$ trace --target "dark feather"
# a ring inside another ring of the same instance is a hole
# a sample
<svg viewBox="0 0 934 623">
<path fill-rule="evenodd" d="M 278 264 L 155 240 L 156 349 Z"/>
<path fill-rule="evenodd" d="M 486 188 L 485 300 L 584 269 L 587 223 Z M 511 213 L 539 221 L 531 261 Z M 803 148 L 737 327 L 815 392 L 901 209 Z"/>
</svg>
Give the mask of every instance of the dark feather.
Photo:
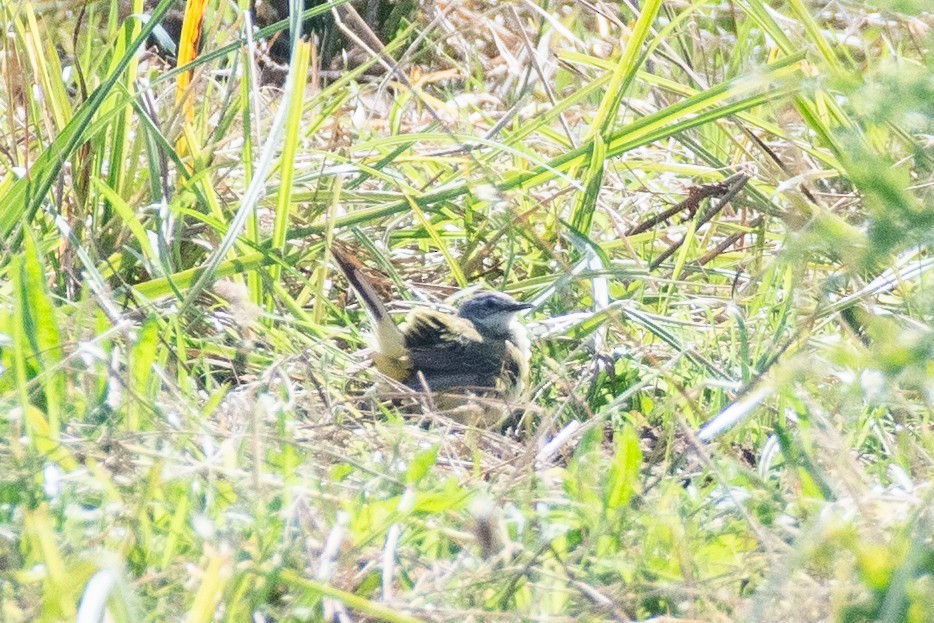
<svg viewBox="0 0 934 623">
<path fill-rule="evenodd" d="M 494 387 L 498 377 L 503 368 L 503 359 L 506 349 L 504 340 L 484 339 L 469 320 L 431 310 L 417 310 L 408 317 L 403 332 L 412 372 L 404 383 L 416 389 L 424 389 L 424 377 L 432 391 L 438 392 L 457 387 Z"/>
</svg>

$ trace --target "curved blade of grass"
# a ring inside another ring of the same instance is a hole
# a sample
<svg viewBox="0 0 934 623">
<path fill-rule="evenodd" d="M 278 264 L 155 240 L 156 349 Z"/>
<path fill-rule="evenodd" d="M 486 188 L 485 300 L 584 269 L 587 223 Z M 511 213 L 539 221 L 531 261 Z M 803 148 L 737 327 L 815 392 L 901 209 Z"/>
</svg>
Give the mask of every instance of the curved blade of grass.
<svg viewBox="0 0 934 623">
<path fill-rule="evenodd" d="M 431 240 L 444 257 L 451 271 L 453 277 L 460 287 L 465 287 L 468 281 L 459 264 L 454 258 L 450 251 L 449 246 L 442 241 L 441 237 L 430 221 L 425 217 L 424 213 L 410 195 L 405 195 L 411 209 L 417 220 L 425 230 Z"/>
<path fill-rule="evenodd" d="M 602 101 L 593 121 L 593 128 L 590 139 L 594 139 L 598 135 L 607 140 L 616 119 L 623 97 L 642 63 L 638 61 L 639 55 L 648 37 L 653 23 L 662 4 L 662 0 L 649 0 L 640 7 L 639 17 L 616 66 L 607 88 L 606 94 Z"/>
<path fill-rule="evenodd" d="M 817 148 L 808 142 L 797 140 L 785 129 L 759 116 L 744 112 L 736 113 L 737 118 L 776 137 L 789 142 L 794 142 L 797 148 L 802 150 L 829 167 L 839 171 L 843 171 L 843 166 L 838 159 L 823 149 Z M 644 83 L 657 86 L 683 97 L 689 97 L 698 93 L 697 89 L 666 77 L 640 70 L 638 74 L 639 80 Z M 608 70 L 612 68 L 612 62 L 607 60 L 572 51 L 562 51 L 561 58 L 579 65 L 588 66 Z"/>
<path fill-rule="evenodd" d="M 184 291 L 197 283 L 205 269 L 200 267 L 177 272 L 170 276 L 153 279 L 129 286 L 135 296 L 148 300 L 153 300 L 176 294 L 175 287 L 180 291 Z M 289 266 L 289 262 L 270 253 L 251 253 L 240 256 L 236 259 L 221 262 L 213 271 L 214 278 L 231 276 L 242 273 L 279 262 Z"/>
<path fill-rule="evenodd" d="M 297 45 L 297 53 L 292 56 L 292 70 L 297 78 L 288 103 L 289 114 L 284 129 L 285 141 L 279 164 L 280 184 L 277 198 L 271 245 L 273 249 L 284 252 L 287 240 L 286 236 L 290 219 L 290 207 L 291 203 L 295 156 L 301 132 L 304 89 L 312 45 L 310 41 L 305 41 Z M 273 265 L 270 275 L 272 280 L 279 280 L 279 270 Z"/>
<path fill-rule="evenodd" d="M 596 205 L 603 186 L 604 166 L 606 158 L 606 146 L 602 133 L 596 133 L 591 140 L 592 148 L 590 156 L 590 160 L 583 173 L 584 191 L 579 194 L 578 201 L 571 215 L 571 224 L 574 229 L 584 235 L 589 233 Z"/>
<path fill-rule="evenodd" d="M 287 569 L 283 569 L 278 575 L 279 579 L 288 584 L 300 587 L 312 593 L 339 601 L 349 608 L 373 618 L 391 623 L 423 623 L 423 620 L 398 611 L 396 608 L 384 605 L 364 598 L 352 593 L 335 588 L 326 584 L 305 578 Z"/>
<path fill-rule="evenodd" d="M 152 246 L 146 228 L 138 218 L 135 212 L 118 193 L 108 186 L 106 182 L 96 177 L 91 181 L 98 190 L 110 204 L 117 214 L 133 235 L 136 240 L 142 255 L 145 269 L 152 275 L 161 275 L 161 269 L 156 252 Z"/>
</svg>

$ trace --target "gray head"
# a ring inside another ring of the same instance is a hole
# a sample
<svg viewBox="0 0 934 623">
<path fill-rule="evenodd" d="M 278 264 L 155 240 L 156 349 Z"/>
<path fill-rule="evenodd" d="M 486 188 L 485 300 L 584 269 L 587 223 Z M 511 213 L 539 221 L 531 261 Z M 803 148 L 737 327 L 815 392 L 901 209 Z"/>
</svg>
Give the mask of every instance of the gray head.
<svg viewBox="0 0 934 623">
<path fill-rule="evenodd" d="M 472 322 L 480 333 L 492 337 L 508 336 L 510 332 L 510 325 L 516 312 L 533 307 L 528 304 L 518 302 L 507 294 L 494 291 L 481 291 L 467 299 L 460 305 L 458 315 Z"/>
</svg>

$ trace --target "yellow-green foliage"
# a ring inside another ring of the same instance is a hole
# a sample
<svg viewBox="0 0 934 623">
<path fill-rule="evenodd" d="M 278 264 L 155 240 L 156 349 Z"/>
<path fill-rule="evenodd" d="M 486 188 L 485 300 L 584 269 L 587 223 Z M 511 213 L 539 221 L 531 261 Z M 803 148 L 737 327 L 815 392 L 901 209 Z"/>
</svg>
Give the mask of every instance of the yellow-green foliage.
<svg viewBox="0 0 934 623">
<path fill-rule="evenodd" d="M 633 620 L 914 622 L 930 620 L 934 588 L 931 519 L 934 290 L 931 281 L 934 102 L 930 20 L 913 1 L 899 7 L 756 0 L 618 3 L 542 2 L 353 2 L 321 3 L 307 11 L 358 42 L 323 68 L 314 42 L 295 42 L 290 67 L 273 70 L 262 47 L 299 26 L 299 18 L 250 31 L 249 1 L 208 0 L 199 57 L 180 69 L 146 46 L 174 2 L 20 2 L 1 3 L 0 86 L 0 621 L 610 621 Z M 526 321 L 534 337 L 532 389 L 505 430 L 476 430 L 456 422 L 425 396 L 394 399 L 366 362 L 367 320 L 328 258 L 335 243 L 355 254 L 399 316 L 412 305 L 455 303 L 462 287 L 497 287 L 535 305 Z M 374 35 L 360 25 L 375 19 L 387 28 Z"/>
</svg>

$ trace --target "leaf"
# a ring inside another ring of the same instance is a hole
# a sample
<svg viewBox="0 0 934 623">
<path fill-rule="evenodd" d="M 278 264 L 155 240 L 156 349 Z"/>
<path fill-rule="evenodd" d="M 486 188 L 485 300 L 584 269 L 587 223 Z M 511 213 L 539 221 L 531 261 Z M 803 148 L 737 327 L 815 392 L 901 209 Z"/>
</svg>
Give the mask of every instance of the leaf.
<svg viewBox="0 0 934 623">
<path fill-rule="evenodd" d="M 411 485 L 416 483 L 422 479 L 436 462 L 440 446 L 436 445 L 430 449 L 420 453 L 413 459 L 408 468 L 406 475 L 406 483 Z"/>
<path fill-rule="evenodd" d="M 609 472 L 604 499 L 607 510 L 615 510 L 628 504 L 638 487 L 642 455 L 639 438 L 632 426 L 626 426 L 624 430 L 614 436 L 614 457 Z"/>
<path fill-rule="evenodd" d="M 128 400 L 132 401 L 128 407 L 127 422 L 128 430 L 135 431 L 140 430 L 141 421 L 140 416 L 145 405 L 150 404 L 151 382 L 153 367 L 157 359 L 159 343 L 159 323 L 155 316 L 149 316 L 144 322 L 139 332 L 139 337 L 133 347 L 129 356 L 130 368 L 130 387 L 131 391 L 127 393 Z"/>
<path fill-rule="evenodd" d="M 18 264 L 19 270 L 14 271 L 17 296 L 19 326 L 15 329 L 21 340 L 20 348 L 28 346 L 28 351 L 33 357 L 21 360 L 27 365 L 32 364 L 34 378 L 41 378 L 44 391 L 46 415 L 48 419 L 49 433 L 54 441 L 58 439 L 60 410 L 65 401 L 65 383 L 60 364 L 64 357 L 61 336 L 56 315 L 56 310 L 47 292 L 45 271 L 40 259 L 38 250 L 31 234 L 27 232 L 24 238 L 24 251 Z"/>
</svg>

